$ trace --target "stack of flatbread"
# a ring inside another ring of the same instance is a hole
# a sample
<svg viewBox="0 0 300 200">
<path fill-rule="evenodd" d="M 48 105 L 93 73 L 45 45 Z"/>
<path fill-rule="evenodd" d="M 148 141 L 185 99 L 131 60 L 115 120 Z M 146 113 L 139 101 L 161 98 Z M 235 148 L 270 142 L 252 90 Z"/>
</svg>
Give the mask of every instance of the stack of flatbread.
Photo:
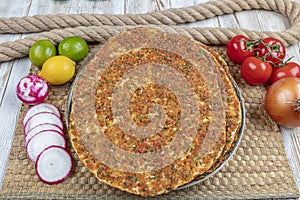
<svg viewBox="0 0 300 200">
<path fill-rule="evenodd" d="M 182 36 L 165 33 L 152 28 L 136 28 L 121 33 L 115 36 L 94 51 L 86 62 L 76 78 L 70 98 L 70 104 L 68 124 L 68 130 L 73 147 L 82 163 L 101 181 L 109 185 L 134 194 L 145 196 L 155 196 L 196 183 L 219 170 L 234 150 L 242 134 L 243 120 L 243 104 L 234 81 L 228 72 L 227 65 L 218 54 L 208 47 L 194 40 Z"/>
</svg>

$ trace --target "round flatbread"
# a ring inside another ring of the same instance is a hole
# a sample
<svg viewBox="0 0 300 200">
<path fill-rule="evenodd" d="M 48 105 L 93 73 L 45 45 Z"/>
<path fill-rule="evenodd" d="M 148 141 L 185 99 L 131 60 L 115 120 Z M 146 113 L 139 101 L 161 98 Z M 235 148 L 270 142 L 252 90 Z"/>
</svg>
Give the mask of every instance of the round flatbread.
<svg viewBox="0 0 300 200">
<path fill-rule="evenodd" d="M 72 94 L 72 103 L 69 124 L 69 132 L 72 144 L 80 160 L 99 180 L 112 186 L 131 193 L 146 196 L 154 196 L 168 192 L 192 181 L 196 178 L 212 169 L 218 160 L 231 145 L 226 144 L 226 140 L 233 138 L 241 122 L 240 108 L 234 104 L 239 102 L 227 71 L 222 66 L 217 58 L 203 45 L 193 40 L 181 36 L 164 33 L 154 29 L 144 28 L 138 28 L 126 31 L 112 38 L 97 50 L 93 58 L 89 60 L 76 80 Z M 235 120 L 231 112 L 236 112 Z"/>
</svg>

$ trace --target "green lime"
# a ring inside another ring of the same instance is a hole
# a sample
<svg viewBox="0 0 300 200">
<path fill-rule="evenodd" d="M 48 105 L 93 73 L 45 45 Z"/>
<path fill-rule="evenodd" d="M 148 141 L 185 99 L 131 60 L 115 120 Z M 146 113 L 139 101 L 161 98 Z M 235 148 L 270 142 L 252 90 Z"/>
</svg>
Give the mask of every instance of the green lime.
<svg viewBox="0 0 300 200">
<path fill-rule="evenodd" d="M 29 58 L 33 65 L 40 67 L 41 67 L 46 60 L 56 55 L 56 48 L 54 44 L 49 40 L 38 40 L 32 45 L 29 51 Z"/>
<path fill-rule="evenodd" d="M 70 58 L 71 59 L 76 62 L 78 62 L 84 58 L 87 55 L 88 51 L 88 46 L 85 40 L 77 36 L 72 36 L 70 37 L 65 38 L 59 43 L 58 50 L 59 54 Z"/>
</svg>

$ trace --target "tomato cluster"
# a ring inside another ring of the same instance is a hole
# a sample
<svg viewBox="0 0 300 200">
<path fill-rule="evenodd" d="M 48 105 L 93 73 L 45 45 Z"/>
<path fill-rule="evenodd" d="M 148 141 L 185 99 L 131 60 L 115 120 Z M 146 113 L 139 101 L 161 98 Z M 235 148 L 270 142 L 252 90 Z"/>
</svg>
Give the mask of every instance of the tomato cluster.
<svg viewBox="0 0 300 200">
<path fill-rule="evenodd" d="M 241 77 L 248 83 L 253 85 L 269 83 L 270 84 L 265 95 L 265 103 L 264 103 L 266 111 L 270 118 L 279 125 L 290 128 L 300 127 L 300 67 L 298 63 L 292 62 L 288 58 L 285 62 L 286 50 L 281 41 L 275 38 L 268 37 L 261 40 L 252 40 L 247 37 L 241 35 L 237 35 L 228 42 L 226 46 L 226 51 L 229 59 L 235 63 L 240 64 Z"/>
<path fill-rule="evenodd" d="M 290 77 L 296 77 L 300 78 L 300 65 L 294 62 L 284 61 L 286 54 L 286 50 L 282 42 L 276 38 L 268 37 L 261 40 L 253 40 L 245 36 L 241 35 L 237 35 L 230 39 L 226 46 L 226 51 L 229 58 L 233 62 L 241 65 L 241 76 L 247 83 L 255 85 L 258 84 L 267 83 L 267 82 L 271 84 L 275 82 L 280 79 Z"/>
</svg>

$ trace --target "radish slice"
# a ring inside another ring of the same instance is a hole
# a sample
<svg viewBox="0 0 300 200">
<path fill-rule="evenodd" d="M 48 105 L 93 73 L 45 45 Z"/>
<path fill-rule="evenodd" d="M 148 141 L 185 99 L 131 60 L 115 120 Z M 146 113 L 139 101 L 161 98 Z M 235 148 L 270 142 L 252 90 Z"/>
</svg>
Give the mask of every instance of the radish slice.
<svg viewBox="0 0 300 200">
<path fill-rule="evenodd" d="M 26 104 L 31 105 L 35 105 L 42 102 L 47 96 L 49 91 L 48 85 L 46 81 L 40 77 L 36 75 L 30 75 L 22 78 L 19 82 L 17 86 L 16 91 L 17 96 L 20 100 Z"/>
<path fill-rule="evenodd" d="M 56 115 L 60 118 L 61 118 L 61 115 L 59 109 L 55 106 L 49 103 L 40 103 L 40 104 L 33 106 L 27 110 L 27 111 L 23 119 L 23 126 L 25 126 L 26 122 L 34 115 L 38 113 L 45 112 L 50 112 Z"/>
<path fill-rule="evenodd" d="M 60 132 L 62 134 L 64 134 L 63 130 L 58 126 L 54 124 L 48 123 L 43 123 L 45 124 L 40 124 L 32 128 L 27 132 L 25 133 L 24 131 L 25 137 L 26 139 L 27 135 L 31 135 L 31 136 L 35 135 L 35 133 L 45 130 L 52 130 Z"/>
<path fill-rule="evenodd" d="M 69 152 L 65 149 L 61 147 L 57 146 L 50 146 L 42 151 L 39 155 L 35 164 L 36 172 L 40 180 L 48 184 L 54 184 L 59 183 L 65 180 L 70 174 L 73 168 L 73 165 L 72 158 Z"/>
<path fill-rule="evenodd" d="M 44 129 L 36 128 L 32 130 L 34 131 L 29 131 L 29 132 L 25 137 L 25 143 L 27 144 L 33 136 L 34 136 L 39 133 L 47 131 L 54 132 L 56 132 L 64 136 L 63 132 L 59 127 L 55 126 L 52 126 L 56 128 L 51 129 Z"/>
<path fill-rule="evenodd" d="M 39 154 L 46 148 L 53 145 L 60 146 L 64 148 L 66 147 L 66 141 L 63 135 L 58 132 L 52 131 L 46 131 L 38 133 L 29 140 L 26 146 L 26 149 L 29 159 L 35 162 Z"/>
<path fill-rule="evenodd" d="M 57 125 L 59 128 L 63 130 L 64 128 L 63 122 L 61 120 L 58 116 L 52 113 L 48 112 L 41 112 L 34 115 L 30 118 L 27 121 L 24 127 L 24 133 L 28 133 L 31 129 L 41 124 L 49 123 Z"/>
</svg>

